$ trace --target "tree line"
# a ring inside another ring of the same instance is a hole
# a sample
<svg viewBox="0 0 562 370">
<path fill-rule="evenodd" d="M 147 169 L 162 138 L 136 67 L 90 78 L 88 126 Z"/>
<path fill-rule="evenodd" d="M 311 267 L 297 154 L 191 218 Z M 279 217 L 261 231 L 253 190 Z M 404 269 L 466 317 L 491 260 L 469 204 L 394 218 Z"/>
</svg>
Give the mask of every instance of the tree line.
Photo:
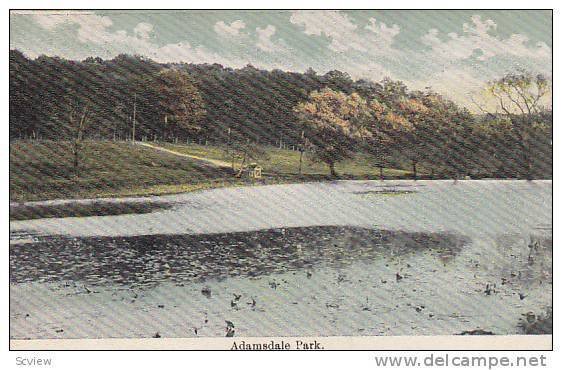
<svg viewBox="0 0 562 370">
<path fill-rule="evenodd" d="M 545 77 L 526 73 L 511 74 L 489 83 L 488 92 L 499 108 L 475 114 L 430 90 L 411 91 L 401 82 L 386 78 L 380 81 L 354 80 L 346 73 L 335 70 L 321 75 L 310 69 L 303 73 L 258 69 L 250 65 L 240 69 L 233 69 L 217 64 L 161 64 L 140 56 L 120 55 L 109 61 L 91 57 L 79 62 L 44 55 L 32 60 L 16 50 L 10 50 L 10 139 L 73 140 L 77 157 L 82 139 L 194 141 L 224 144 L 247 155 L 263 145 L 289 146 L 312 153 L 316 159 L 325 162 L 335 176 L 338 162 L 360 152 L 370 155 L 376 167 L 394 166 L 410 168 L 416 177 L 422 167 L 425 177 L 485 177 L 548 178 L 552 176 L 552 111 L 541 104 L 549 87 Z"/>
</svg>

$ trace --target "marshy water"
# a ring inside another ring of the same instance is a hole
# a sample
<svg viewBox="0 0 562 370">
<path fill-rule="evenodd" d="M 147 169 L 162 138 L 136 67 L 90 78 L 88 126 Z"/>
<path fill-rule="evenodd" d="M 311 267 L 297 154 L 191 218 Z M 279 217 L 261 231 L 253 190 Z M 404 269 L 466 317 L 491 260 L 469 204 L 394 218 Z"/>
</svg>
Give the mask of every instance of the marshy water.
<svg viewBox="0 0 562 370">
<path fill-rule="evenodd" d="M 236 336 L 435 335 L 456 334 L 478 330 L 500 334 L 519 334 L 518 324 L 545 313 L 552 304 L 552 185 L 550 181 L 344 181 L 340 182 L 220 189 L 171 196 L 146 198 L 146 202 L 174 204 L 173 208 L 145 214 L 11 221 L 10 270 L 10 338 L 96 338 L 119 337 L 167 337 L 225 336 L 225 321 L 233 322 Z"/>
</svg>

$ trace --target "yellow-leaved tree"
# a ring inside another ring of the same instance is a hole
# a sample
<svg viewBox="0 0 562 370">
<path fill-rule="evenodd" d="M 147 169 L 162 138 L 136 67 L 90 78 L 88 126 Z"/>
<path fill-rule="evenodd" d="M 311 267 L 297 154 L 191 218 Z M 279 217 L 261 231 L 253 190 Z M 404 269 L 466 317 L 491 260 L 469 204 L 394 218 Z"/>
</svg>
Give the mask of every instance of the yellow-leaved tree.
<svg viewBox="0 0 562 370">
<path fill-rule="evenodd" d="M 366 100 L 354 92 L 350 95 L 327 88 L 322 90 L 311 92 L 308 101 L 296 105 L 295 110 L 310 140 L 314 157 L 319 161 L 326 163 L 332 176 L 337 176 L 335 165 L 342 160 L 352 157 L 357 140 L 369 134 L 365 123 L 369 121 L 365 118 L 370 114 Z"/>
</svg>

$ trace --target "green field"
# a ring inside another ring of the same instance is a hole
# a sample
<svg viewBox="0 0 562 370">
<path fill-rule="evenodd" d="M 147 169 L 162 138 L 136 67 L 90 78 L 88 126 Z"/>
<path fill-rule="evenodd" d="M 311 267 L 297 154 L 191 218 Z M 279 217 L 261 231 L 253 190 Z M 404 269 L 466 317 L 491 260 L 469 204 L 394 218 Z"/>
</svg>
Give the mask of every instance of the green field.
<svg viewBox="0 0 562 370">
<path fill-rule="evenodd" d="M 299 153 L 295 151 L 267 148 L 265 157 L 256 161 L 264 168 L 264 178 L 256 182 L 246 178 L 236 179 L 229 168 L 219 168 L 198 160 L 186 158 L 125 142 L 109 142 L 87 141 L 83 143 L 78 177 L 73 169 L 73 158 L 70 142 L 44 141 L 39 142 L 19 141 L 10 144 L 10 200 L 18 202 L 65 198 L 88 198 L 154 195 L 184 192 L 214 187 L 247 185 L 256 183 L 265 184 L 324 180 L 329 178 L 329 170 L 325 164 L 313 162 L 305 153 L 302 176 L 298 174 Z M 356 159 L 340 163 L 335 167 L 342 178 L 378 178 L 378 170 L 365 157 L 358 155 Z M 213 146 L 158 144 L 174 151 L 206 158 L 230 161 L 223 148 Z M 410 173 L 401 170 L 385 169 L 384 173 L 385 177 L 404 177 Z"/>
<path fill-rule="evenodd" d="M 122 142 L 85 142 L 80 163 L 79 176 L 75 176 L 70 142 L 18 142 L 10 144 L 10 201 L 23 201 L 65 198 L 82 198 L 155 194 L 209 187 L 215 182 L 230 181 L 231 174 L 224 170 L 195 161 L 140 146 Z"/>
<path fill-rule="evenodd" d="M 264 173 L 270 175 L 298 175 L 300 153 L 298 151 L 286 150 L 269 147 L 265 149 L 265 156 L 254 161 L 263 168 Z M 357 154 L 354 158 L 336 164 L 337 174 L 343 177 L 366 178 L 377 178 L 379 175 L 379 169 L 374 166 L 372 159 L 362 154 Z M 160 144 L 160 146 L 177 152 L 186 154 L 231 162 L 231 157 L 227 153 L 226 148 L 214 146 L 208 146 L 192 144 L 186 145 L 168 144 Z M 302 170 L 302 175 L 329 176 L 329 169 L 326 164 L 313 161 L 308 153 L 304 153 L 303 157 Z M 383 171 L 383 176 L 390 178 L 409 176 L 410 172 L 398 169 L 385 168 Z M 236 160 L 235 167 L 239 168 L 240 160 Z"/>
</svg>

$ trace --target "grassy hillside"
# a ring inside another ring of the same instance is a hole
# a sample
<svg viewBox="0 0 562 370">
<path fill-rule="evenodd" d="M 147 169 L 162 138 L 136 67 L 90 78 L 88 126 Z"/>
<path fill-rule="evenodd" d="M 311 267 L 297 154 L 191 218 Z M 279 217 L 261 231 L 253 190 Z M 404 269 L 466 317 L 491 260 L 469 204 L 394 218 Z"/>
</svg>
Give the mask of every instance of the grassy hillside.
<svg viewBox="0 0 562 370">
<path fill-rule="evenodd" d="M 298 151 L 286 150 L 269 147 L 265 149 L 266 155 L 262 158 L 256 161 L 262 167 L 265 174 L 272 175 L 298 175 L 299 161 L 300 154 Z M 344 177 L 365 178 L 375 178 L 379 176 L 379 169 L 374 166 L 372 160 L 366 156 L 358 153 L 355 158 L 338 163 L 336 167 L 338 174 Z M 231 162 L 231 158 L 227 154 L 225 148 L 192 144 L 188 145 L 164 144 L 159 145 L 174 151 L 195 156 L 204 157 Z M 303 157 L 302 172 L 304 176 L 310 175 L 321 176 L 329 176 L 329 169 L 326 164 L 313 161 L 308 153 L 304 153 Z M 384 168 L 383 175 L 388 178 L 409 176 L 410 172 L 398 169 Z M 238 159 L 235 164 L 238 168 L 239 160 Z"/>
<path fill-rule="evenodd" d="M 218 168 L 204 162 L 125 142 L 102 142 L 90 141 L 84 142 L 81 156 L 79 176 L 75 176 L 70 142 L 43 141 L 39 142 L 20 141 L 10 144 L 10 201 L 30 201 L 63 198 L 87 198 L 177 193 L 213 187 L 230 186 L 256 183 L 248 178 L 236 179 L 229 168 Z M 323 180 L 329 178 L 329 170 L 324 164 L 311 161 L 307 154 L 304 155 L 302 176 L 298 174 L 299 153 L 295 151 L 267 148 L 265 157 L 257 161 L 264 168 L 264 178 L 256 182 L 266 184 Z M 353 160 L 348 160 L 337 165 L 338 173 L 344 178 L 378 178 L 378 171 L 366 157 L 359 155 Z M 177 152 L 206 158 L 230 161 L 223 148 L 210 146 L 161 144 L 159 145 Z M 410 172 L 393 169 L 384 169 L 385 177 L 406 177 Z"/>
<path fill-rule="evenodd" d="M 231 176 L 227 171 L 195 161 L 129 143 L 97 142 L 85 142 L 81 157 L 79 177 L 74 175 L 70 142 L 18 142 L 10 144 L 10 201 L 22 201 L 64 198 L 77 198 L 130 195 L 185 191 L 200 187 L 211 186 L 210 181 L 230 181 Z"/>
</svg>

